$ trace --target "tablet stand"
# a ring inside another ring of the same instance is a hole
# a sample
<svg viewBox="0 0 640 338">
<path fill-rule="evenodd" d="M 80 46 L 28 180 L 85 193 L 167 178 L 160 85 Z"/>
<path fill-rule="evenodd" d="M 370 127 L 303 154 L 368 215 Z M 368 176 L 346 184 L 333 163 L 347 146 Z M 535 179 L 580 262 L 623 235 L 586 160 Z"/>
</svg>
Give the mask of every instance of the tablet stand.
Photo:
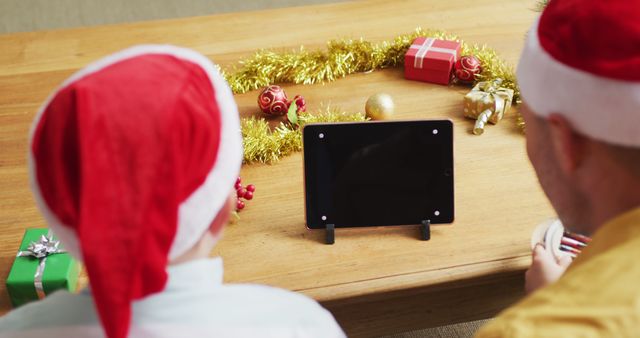
<svg viewBox="0 0 640 338">
<path fill-rule="evenodd" d="M 430 220 L 423 220 L 420 226 L 421 240 L 425 241 L 430 240 L 431 233 L 430 232 Z"/>
<path fill-rule="evenodd" d="M 422 220 L 420 227 L 420 239 L 424 241 L 430 240 L 431 233 L 430 232 L 430 220 Z M 335 224 L 326 224 L 326 231 L 325 244 L 335 244 Z"/>
<path fill-rule="evenodd" d="M 335 242 L 335 225 L 333 224 L 327 224 L 326 229 L 326 234 L 325 243 L 328 244 L 334 244 Z"/>
</svg>

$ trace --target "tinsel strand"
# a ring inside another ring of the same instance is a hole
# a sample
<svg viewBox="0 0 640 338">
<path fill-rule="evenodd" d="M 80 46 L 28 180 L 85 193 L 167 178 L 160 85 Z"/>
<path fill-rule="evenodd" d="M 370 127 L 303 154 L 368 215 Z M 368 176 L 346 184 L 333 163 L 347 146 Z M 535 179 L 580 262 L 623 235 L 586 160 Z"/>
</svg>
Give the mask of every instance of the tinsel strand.
<svg viewBox="0 0 640 338">
<path fill-rule="evenodd" d="M 302 129 L 306 124 L 313 123 L 342 122 L 362 122 L 367 120 L 363 114 L 344 112 L 338 109 L 329 107 L 324 107 L 320 111 L 313 114 L 306 112 L 300 114 L 299 119 L 299 125 L 295 127 L 288 123 L 282 122 L 272 131 L 267 121 L 263 119 L 254 117 L 246 118 L 242 119 L 241 125 L 244 147 L 244 163 L 250 163 L 257 162 L 270 164 L 276 162 L 282 157 L 302 150 Z"/>
<path fill-rule="evenodd" d="M 541 12 L 545 9 L 548 4 L 550 0 L 539 0 L 537 4 L 536 11 Z"/>
<path fill-rule="evenodd" d="M 456 36 L 439 30 L 424 30 L 418 27 L 414 32 L 398 36 L 392 40 L 376 43 L 362 39 L 339 39 L 327 41 L 327 49 L 310 51 L 302 47 L 296 51 L 278 53 L 270 50 L 260 50 L 250 57 L 241 61 L 231 71 L 223 73 L 235 94 L 244 93 L 277 83 L 314 84 L 333 81 L 351 74 L 370 71 L 403 65 L 404 56 L 415 38 L 420 37 L 430 37 L 439 39 L 460 41 L 462 55 L 474 55 L 482 62 L 483 70 L 476 80 L 491 81 L 500 77 L 503 81 L 503 86 L 515 90 L 514 101 L 518 102 L 519 94 L 513 68 L 500 59 L 495 51 L 485 45 L 467 44 Z"/>
</svg>

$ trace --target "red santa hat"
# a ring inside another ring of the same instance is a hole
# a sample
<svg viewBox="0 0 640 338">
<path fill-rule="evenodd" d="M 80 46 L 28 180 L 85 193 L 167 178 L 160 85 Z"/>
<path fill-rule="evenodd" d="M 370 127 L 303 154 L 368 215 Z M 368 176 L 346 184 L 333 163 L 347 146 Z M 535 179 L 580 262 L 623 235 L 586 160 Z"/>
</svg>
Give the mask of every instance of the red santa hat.
<svg viewBox="0 0 640 338">
<path fill-rule="evenodd" d="M 69 78 L 47 100 L 37 114 L 31 131 L 29 159 L 30 178 L 36 201 L 47 222 L 71 254 L 84 261 L 99 316 L 108 338 L 122 338 L 128 334 L 131 301 L 163 290 L 167 279 L 166 268 L 169 261 L 191 249 L 203 235 L 226 202 L 239 172 L 242 159 L 242 150 L 238 111 L 230 89 L 213 64 L 199 53 L 178 47 L 153 45 L 134 47 L 106 57 L 86 67 Z"/>
<path fill-rule="evenodd" d="M 640 147 L 640 2 L 627 0 L 552 0 L 529 32 L 517 71 L 517 75 L 522 97 L 534 113 L 543 117 L 556 113 L 565 116 L 579 132 L 594 139 L 621 146 Z"/>
</svg>

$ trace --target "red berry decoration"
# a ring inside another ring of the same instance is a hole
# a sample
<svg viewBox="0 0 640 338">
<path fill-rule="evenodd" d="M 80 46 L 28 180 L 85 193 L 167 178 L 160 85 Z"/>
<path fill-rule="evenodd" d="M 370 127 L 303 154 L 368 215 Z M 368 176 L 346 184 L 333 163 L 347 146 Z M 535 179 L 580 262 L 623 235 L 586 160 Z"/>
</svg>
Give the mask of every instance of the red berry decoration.
<svg viewBox="0 0 640 338">
<path fill-rule="evenodd" d="M 237 202 L 236 208 L 237 210 L 241 210 L 245 208 L 245 203 L 243 201 L 239 200 Z"/>
<path fill-rule="evenodd" d="M 266 114 L 279 116 L 284 115 L 287 113 L 290 102 L 287 97 L 283 89 L 279 86 L 275 85 L 272 85 L 265 88 L 260 94 L 258 98 L 258 104 L 261 110 Z"/>
<path fill-rule="evenodd" d="M 244 196 L 243 194 L 244 199 L 249 200 L 251 200 L 253 197 L 253 192 L 249 191 L 245 191 Z"/>
<path fill-rule="evenodd" d="M 306 103 L 304 97 L 300 95 L 296 95 L 293 100 L 296 104 L 298 113 L 302 112 L 306 112 Z"/>
<path fill-rule="evenodd" d="M 465 83 L 471 83 L 475 80 L 476 76 L 480 74 L 482 70 L 481 63 L 477 57 L 471 55 L 461 57 L 455 64 L 454 67 L 454 75 L 460 82 Z"/>
<path fill-rule="evenodd" d="M 242 188 L 241 188 L 237 190 L 237 197 L 239 198 L 243 198 L 247 191 L 246 189 Z"/>
<path fill-rule="evenodd" d="M 245 187 L 242 186 L 242 181 L 240 177 L 238 177 L 235 184 L 237 198 L 236 203 L 236 211 L 239 211 L 245 208 L 245 201 L 242 199 L 249 200 L 253 199 L 255 190 L 256 188 L 254 184 L 250 184 Z"/>
</svg>

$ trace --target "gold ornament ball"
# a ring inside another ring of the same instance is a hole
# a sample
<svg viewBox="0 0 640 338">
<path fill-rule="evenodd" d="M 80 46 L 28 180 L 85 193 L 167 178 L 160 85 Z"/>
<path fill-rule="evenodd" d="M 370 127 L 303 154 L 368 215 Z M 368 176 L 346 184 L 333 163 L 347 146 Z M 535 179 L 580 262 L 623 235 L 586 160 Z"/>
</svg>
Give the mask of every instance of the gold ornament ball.
<svg viewBox="0 0 640 338">
<path fill-rule="evenodd" d="M 383 93 L 378 93 L 371 96 L 367 101 L 365 107 L 366 117 L 367 117 L 373 120 L 383 120 L 388 118 L 393 115 L 394 111 L 394 103 L 392 98 L 390 95 Z"/>
</svg>

